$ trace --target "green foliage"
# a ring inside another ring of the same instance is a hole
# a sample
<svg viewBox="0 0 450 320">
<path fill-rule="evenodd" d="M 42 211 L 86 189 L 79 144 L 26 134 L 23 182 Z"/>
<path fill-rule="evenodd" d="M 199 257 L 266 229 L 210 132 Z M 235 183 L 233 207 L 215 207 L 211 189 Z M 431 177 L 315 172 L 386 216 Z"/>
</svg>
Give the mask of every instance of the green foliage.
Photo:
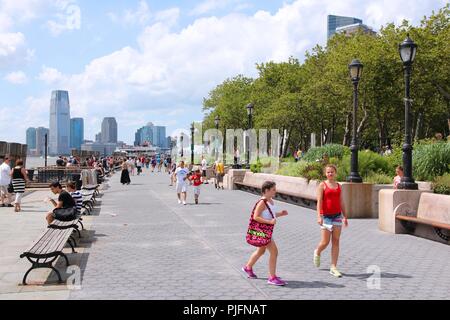
<svg viewBox="0 0 450 320">
<path fill-rule="evenodd" d="M 403 152 L 401 147 L 394 147 L 392 151 L 392 154 L 385 156 L 386 159 L 388 163 L 389 169 L 391 174 L 395 173 L 395 169 L 399 166 L 402 166 L 403 160 Z"/>
<path fill-rule="evenodd" d="M 213 89 L 203 103 L 205 129 L 214 128 L 214 116 L 219 115 L 221 119 L 220 128 L 247 128 L 246 105 L 250 102 L 254 103 L 254 128 L 279 129 L 283 135 L 284 130 L 289 133 L 284 154 L 299 147 L 307 149 L 310 133 L 316 133 L 319 141 L 322 135 L 327 143 L 341 143 L 348 146 L 351 129 L 352 87 L 348 73 L 348 63 L 356 57 L 364 64 L 364 71 L 359 86 L 359 117 L 358 126 L 361 145 L 374 148 L 384 146 L 388 138 L 397 143 L 401 142 L 404 134 L 404 82 L 402 66 L 398 52 L 398 44 L 402 42 L 408 32 L 419 47 L 413 70 L 411 86 L 414 103 L 412 113 L 414 139 L 432 138 L 436 133 L 448 133 L 447 117 L 450 92 L 450 3 L 423 19 L 419 25 L 413 26 L 407 20 L 397 26 L 392 23 L 383 26 L 376 36 L 358 32 L 352 35 L 336 34 L 323 47 L 318 45 L 306 54 L 303 63 L 292 57 L 283 62 L 265 62 L 256 64 L 258 75 L 254 80 L 241 75 L 226 80 Z M 400 155 L 398 150 L 393 157 L 388 157 L 390 171 L 399 165 Z M 313 150 L 305 160 L 314 161 L 320 157 L 317 150 Z M 346 154 L 338 154 L 331 148 L 328 156 L 341 158 Z"/>
<path fill-rule="evenodd" d="M 304 155 L 303 160 L 308 161 L 312 161 L 321 160 L 325 154 L 327 154 L 329 158 L 335 157 L 340 159 L 344 157 L 344 155 L 351 153 L 348 147 L 337 144 L 328 144 L 321 147 L 318 147 L 310 148 L 306 154 Z"/>
<path fill-rule="evenodd" d="M 323 180 L 325 177 L 323 173 L 323 167 L 321 163 L 315 162 L 300 161 L 298 162 L 283 164 L 281 168 L 277 172 L 277 174 L 281 175 L 298 177 L 302 177 L 308 180 Z"/>
<path fill-rule="evenodd" d="M 256 163 L 255 164 L 251 164 L 250 167 L 251 172 L 256 173 L 261 173 L 263 165 L 262 164 L 260 160 L 258 159 Z"/>
<path fill-rule="evenodd" d="M 390 176 L 383 173 L 375 173 L 371 172 L 365 177 L 364 178 L 364 182 L 368 183 L 377 184 L 392 184 L 393 182 L 393 178 Z"/>
<path fill-rule="evenodd" d="M 433 184 L 433 189 L 435 193 L 442 194 L 450 195 L 450 174 L 446 174 L 442 176 L 436 178 Z"/>
<path fill-rule="evenodd" d="M 435 177 L 443 175 L 450 172 L 450 142 L 438 142 L 440 143 L 426 144 L 416 144 L 413 153 L 413 173 L 416 180 L 423 180 L 432 181 Z"/>
</svg>

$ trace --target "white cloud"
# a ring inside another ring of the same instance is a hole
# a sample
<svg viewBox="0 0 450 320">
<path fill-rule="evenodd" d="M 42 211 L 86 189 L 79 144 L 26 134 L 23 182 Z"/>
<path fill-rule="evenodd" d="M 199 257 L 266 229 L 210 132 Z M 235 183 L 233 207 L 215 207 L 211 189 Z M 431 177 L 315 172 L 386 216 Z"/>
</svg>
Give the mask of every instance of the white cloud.
<svg viewBox="0 0 450 320">
<path fill-rule="evenodd" d="M 19 85 L 24 84 L 28 82 L 28 78 L 26 74 L 22 71 L 16 71 L 8 74 L 4 77 L 5 80 L 13 84 L 15 84 Z"/>
<path fill-rule="evenodd" d="M 53 36 L 57 36 L 66 31 L 78 30 L 81 29 L 81 10 L 76 1 L 66 0 L 60 0 L 56 1 L 55 5 L 58 9 L 58 11 L 55 15 L 54 20 L 48 20 L 46 24 L 48 28 Z"/>
<path fill-rule="evenodd" d="M 37 79 L 43 81 L 48 84 L 56 84 L 64 80 L 64 77 L 62 73 L 56 69 L 51 67 L 43 66 L 41 72 L 38 76 Z"/>
<path fill-rule="evenodd" d="M 143 26 L 147 24 L 150 20 L 152 15 L 149 6 L 145 0 L 141 0 L 138 5 L 137 9 L 131 9 L 125 10 L 121 15 L 111 12 L 107 14 L 113 22 L 120 23 L 126 25 L 139 25 Z"/>
<path fill-rule="evenodd" d="M 88 137 L 98 132 L 101 118 L 108 115 L 117 116 L 121 132 L 127 135 L 120 138 L 129 141 L 138 123 L 144 124 L 149 121 L 158 121 L 157 117 L 184 127 L 201 113 L 201 101 L 213 87 L 227 78 L 238 74 L 255 75 L 255 63 L 272 60 L 281 61 L 292 55 L 301 58 L 306 50 L 318 43 L 324 44 L 326 40 L 326 14 L 334 14 L 361 17 L 368 24 L 378 29 L 381 24 L 396 20 L 400 14 L 416 22 L 425 14 L 429 15 L 441 0 L 426 5 L 418 0 L 403 8 L 401 0 L 389 0 L 389 6 L 379 1 L 361 1 L 334 2 L 323 0 L 303 0 L 284 5 L 274 13 L 259 11 L 251 15 L 234 13 L 219 17 L 205 17 L 197 19 L 189 25 L 175 31 L 173 26 L 179 15 L 179 10 L 156 13 L 149 18 L 152 23 L 144 28 L 137 40 L 137 47 L 128 46 L 92 61 L 78 74 L 63 74 L 54 68 L 44 67 L 38 78 L 55 86 L 69 90 L 72 108 L 79 115 L 99 120 L 87 128 Z M 161 105 L 167 107 L 161 111 Z"/>
</svg>

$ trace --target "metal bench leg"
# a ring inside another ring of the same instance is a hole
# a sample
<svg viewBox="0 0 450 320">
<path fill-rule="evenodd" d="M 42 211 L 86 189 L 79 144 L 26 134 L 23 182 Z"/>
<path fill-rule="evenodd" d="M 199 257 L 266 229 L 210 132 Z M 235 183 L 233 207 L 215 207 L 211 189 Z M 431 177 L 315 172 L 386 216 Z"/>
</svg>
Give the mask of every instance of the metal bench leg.
<svg viewBox="0 0 450 320">
<path fill-rule="evenodd" d="M 67 242 L 70 246 L 72 250 L 72 253 L 77 253 L 75 250 L 73 243 L 72 245 L 72 240 L 69 238 Z"/>
<path fill-rule="evenodd" d="M 59 255 L 63 257 L 65 260 L 67 268 L 69 265 L 69 261 L 67 257 L 64 253 L 60 252 L 59 251 Z M 54 267 L 52 266 L 51 266 L 52 268 Z"/>
<path fill-rule="evenodd" d="M 83 231 L 85 229 L 83 224 L 80 220 L 78 222 L 81 226 Z"/>
<path fill-rule="evenodd" d="M 28 269 L 23 278 L 22 284 L 25 285 L 27 285 L 26 280 L 30 272 L 34 269 L 35 269 L 34 264 L 33 265 L 30 269 Z"/>
<path fill-rule="evenodd" d="M 76 248 L 77 244 L 75 238 L 71 235 L 69 239 L 69 241 L 70 239 Z"/>
<path fill-rule="evenodd" d="M 50 268 L 57 274 L 58 278 L 58 283 L 63 283 L 62 278 L 60 272 L 54 267 L 52 266 L 48 267 Z M 67 260 L 67 257 L 66 258 Z"/>
</svg>

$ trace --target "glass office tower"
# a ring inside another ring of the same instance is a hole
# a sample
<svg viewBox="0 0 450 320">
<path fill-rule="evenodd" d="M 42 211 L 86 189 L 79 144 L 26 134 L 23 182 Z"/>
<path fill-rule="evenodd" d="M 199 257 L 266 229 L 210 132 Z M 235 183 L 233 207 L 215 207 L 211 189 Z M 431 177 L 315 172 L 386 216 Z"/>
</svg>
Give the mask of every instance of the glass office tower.
<svg viewBox="0 0 450 320">
<path fill-rule="evenodd" d="M 50 121 L 49 152 L 52 155 L 70 155 L 70 108 L 68 91 L 57 90 L 52 92 L 50 108 Z"/>
<path fill-rule="evenodd" d="M 352 17 L 339 16 L 333 15 L 328 15 L 327 20 L 327 38 L 329 39 L 332 35 L 336 33 L 336 29 L 340 27 L 361 23 L 361 25 L 363 21 L 360 19 Z"/>
<path fill-rule="evenodd" d="M 83 118 L 72 118 L 71 121 L 71 133 L 70 131 L 71 142 L 70 146 L 72 150 L 73 149 L 81 150 L 81 145 L 83 144 L 84 138 L 84 122 Z"/>
</svg>

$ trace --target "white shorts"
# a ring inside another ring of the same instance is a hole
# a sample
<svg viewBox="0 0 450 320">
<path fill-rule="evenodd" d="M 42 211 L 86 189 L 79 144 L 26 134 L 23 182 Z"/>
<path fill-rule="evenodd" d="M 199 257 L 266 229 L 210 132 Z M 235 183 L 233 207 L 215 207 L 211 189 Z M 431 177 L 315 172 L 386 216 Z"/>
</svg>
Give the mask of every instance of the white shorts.
<svg viewBox="0 0 450 320">
<path fill-rule="evenodd" d="M 193 187 L 194 191 L 195 196 L 196 195 L 200 195 L 200 190 L 201 190 L 200 186 L 195 186 Z"/>
<path fill-rule="evenodd" d="M 187 192 L 187 184 L 185 183 L 178 183 L 177 181 L 176 186 L 176 192 L 179 193 L 183 193 Z"/>
</svg>

